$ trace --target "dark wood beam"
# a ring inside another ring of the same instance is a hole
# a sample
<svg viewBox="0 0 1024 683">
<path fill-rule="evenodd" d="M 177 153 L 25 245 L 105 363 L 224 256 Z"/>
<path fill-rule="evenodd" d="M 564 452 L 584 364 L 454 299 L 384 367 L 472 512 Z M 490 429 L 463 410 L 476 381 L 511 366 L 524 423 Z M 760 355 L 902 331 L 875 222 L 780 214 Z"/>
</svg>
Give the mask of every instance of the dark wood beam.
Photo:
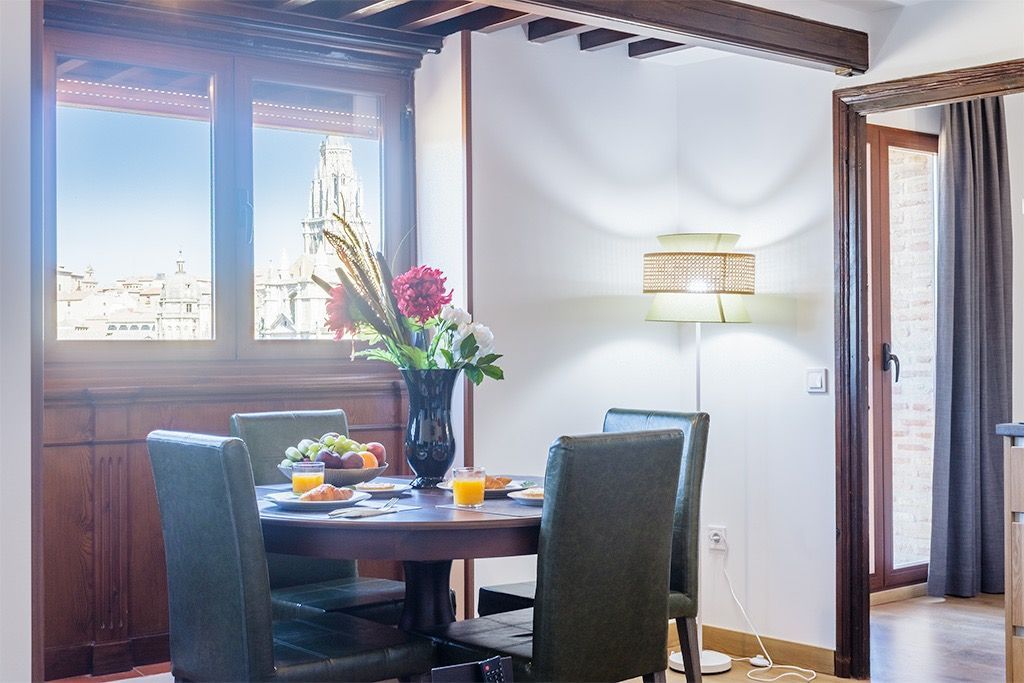
<svg viewBox="0 0 1024 683">
<path fill-rule="evenodd" d="M 336 19 L 343 21 L 356 22 L 400 6 L 411 0 L 377 0 L 370 2 L 359 1 L 353 4 L 361 5 L 362 6 L 352 9 L 343 8 L 340 14 L 335 15 Z M 344 4 L 351 4 L 353 3 L 341 3 Z"/>
<path fill-rule="evenodd" d="M 486 34 L 522 25 L 541 17 L 537 15 L 527 13 L 516 16 L 511 15 L 506 19 L 487 26 L 478 30 L 478 32 Z"/>
<path fill-rule="evenodd" d="M 695 46 L 668 41 L 656 38 L 648 38 L 629 43 L 628 48 L 629 57 L 642 59 L 653 57 L 677 51 L 694 47 Z"/>
<path fill-rule="evenodd" d="M 485 29 L 492 26 L 518 20 L 526 14 L 523 12 L 496 7 L 486 7 L 464 15 L 425 27 L 421 32 L 433 35 L 444 36 L 463 31 L 472 31 Z"/>
<path fill-rule="evenodd" d="M 527 26 L 527 37 L 531 42 L 544 43 L 559 38 L 580 33 L 588 28 L 582 24 L 574 22 L 544 17 L 530 22 Z"/>
<path fill-rule="evenodd" d="M 499 0 L 488 0 L 490 5 L 613 30 L 634 33 L 646 37 L 745 54 L 832 70 L 845 76 L 868 70 L 868 35 L 864 32 L 729 0 Z"/>
<path fill-rule="evenodd" d="M 409 2 L 367 18 L 363 23 L 405 30 L 418 30 L 428 26 L 472 12 L 481 7 L 466 0 L 418 0 L 414 2 Z"/>
<path fill-rule="evenodd" d="M 579 34 L 579 45 L 581 50 L 590 51 L 594 51 L 619 45 L 632 39 L 637 38 L 635 34 L 607 29 L 594 29 Z"/>
</svg>

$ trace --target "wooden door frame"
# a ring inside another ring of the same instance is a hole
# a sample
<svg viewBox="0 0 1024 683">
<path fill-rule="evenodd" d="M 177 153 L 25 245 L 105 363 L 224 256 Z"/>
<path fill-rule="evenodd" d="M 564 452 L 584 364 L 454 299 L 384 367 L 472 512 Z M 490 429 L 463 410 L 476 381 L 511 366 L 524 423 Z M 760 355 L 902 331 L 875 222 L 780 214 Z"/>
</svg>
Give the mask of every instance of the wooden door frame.
<svg viewBox="0 0 1024 683">
<path fill-rule="evenodd" d="M 835 671 L 841 677 L 867 678 L 870 672 L 869 649 L 868 510 L 868 418 L 867 315 L 867 251 L 866 116 L 871 113 L 1024 92 L 1024 58 L 998 63 L 837 90 L 833 95 L 834 148 L 835 302 L 836 454 L 836 640 Z"/>
</svg>

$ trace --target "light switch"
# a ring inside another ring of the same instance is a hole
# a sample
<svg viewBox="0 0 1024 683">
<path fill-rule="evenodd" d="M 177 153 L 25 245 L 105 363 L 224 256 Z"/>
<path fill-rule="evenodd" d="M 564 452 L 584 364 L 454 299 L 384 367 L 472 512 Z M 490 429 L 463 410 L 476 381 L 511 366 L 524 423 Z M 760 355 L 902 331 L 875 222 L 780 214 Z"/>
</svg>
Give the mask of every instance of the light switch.
<svg viewBox="0 0 1024 683">
<path fill-rule="evenodd" d="M 806 372 L 806 391 L 809 393 L 828 393 L 827 378 L 827 368 L 809 368 Z"/>
</svg>

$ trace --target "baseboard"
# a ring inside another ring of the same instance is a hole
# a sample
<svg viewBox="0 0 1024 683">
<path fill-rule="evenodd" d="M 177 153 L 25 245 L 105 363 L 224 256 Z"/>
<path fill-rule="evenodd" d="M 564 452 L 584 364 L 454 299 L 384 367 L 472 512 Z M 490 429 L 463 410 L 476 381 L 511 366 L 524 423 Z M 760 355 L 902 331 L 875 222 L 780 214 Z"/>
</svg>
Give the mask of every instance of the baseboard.
<svg viewBox="0 0 1024 683">
<path fill-rule="evenodd" d="M 794 665 L 810 669 L 822 674 L 835 675 L 835 651 L 827 648 L 769 637 L 761 635 L 761 639 L 775 663 Z M 759 653 L 760 649 L 754 634 L 703 624 L 703 648 L 719 651 L 734 657 L 748 657 Z M 673 619 L 669 623 L 668 644 L 670 649 L 679 650 L 678 633 Z"/>
<path fill-rule="evenodd" d="M 927 594 L 927 583 L 920 583 L 906 586 L 874 592 L 870 593 L 870 605 L 875 606 L 909 599 L 926 596 Z"/>
<path fill-rule="evenodd" d="M 87 675 L 95 676 L 129 671 L 136 666 L 169 661 L 169 638 L 167 633 L 134 637 L 128 640 L 105 643 L 94 643 L 71 646 L 46 648 L 44 655 L 44 679 L 48 680 Z"/>
</svg>

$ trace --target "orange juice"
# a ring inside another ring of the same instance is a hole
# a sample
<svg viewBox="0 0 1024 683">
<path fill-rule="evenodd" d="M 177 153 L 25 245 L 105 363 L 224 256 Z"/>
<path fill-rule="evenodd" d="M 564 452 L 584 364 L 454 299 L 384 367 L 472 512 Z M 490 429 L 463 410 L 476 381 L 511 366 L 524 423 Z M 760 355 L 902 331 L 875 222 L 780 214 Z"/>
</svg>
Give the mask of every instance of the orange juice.
<svg viewBox="0 0 1024 683">
<path fill-rule="evenodd" d="M 452 488 L 454 499 L 454 504 L 462 506 L 479 506 L 483 504 L 484 500 L 485 482 L 483 478 L 475 479 L 454 479 L 452 483 Z"/>
<path fill-rule="evenodd" d="M 324 474 L 321 470 L 320 472 L 301 473 L 297 472 L 293 473 L 292 480 L 293 494 L 300 495 L 324 483 Z"/>
</svg>

